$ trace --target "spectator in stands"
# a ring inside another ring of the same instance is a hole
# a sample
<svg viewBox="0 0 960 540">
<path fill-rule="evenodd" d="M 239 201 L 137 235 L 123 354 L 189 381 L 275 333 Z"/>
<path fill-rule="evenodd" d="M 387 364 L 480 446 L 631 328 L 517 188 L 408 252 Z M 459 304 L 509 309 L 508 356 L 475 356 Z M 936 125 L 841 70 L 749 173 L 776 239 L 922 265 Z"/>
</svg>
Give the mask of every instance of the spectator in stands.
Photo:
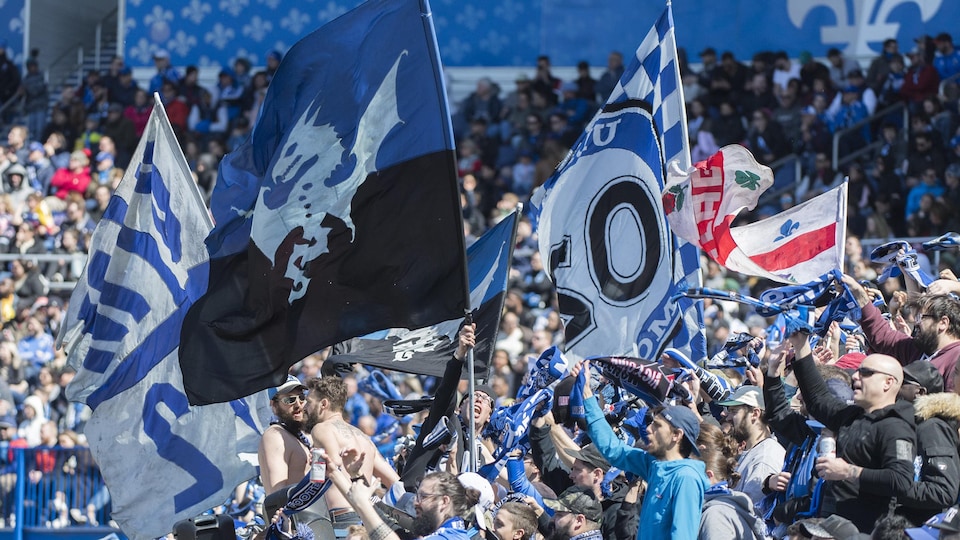
<svg viewBox="0 0 960 540">
<path fill-rule="evenodd" d="M 35 447 L 41 444 L 41 428 L 47 421 L 46 412 L 41 398 L 35 394 L 31 394 L 24 399 L 22 413 L 22 420 L 18 427 L 17 436 L 24 439 L 26 443 L 29 447 Z"/>
<path fill-rule="evenodd" d="M 903 100 L 903 96 L 901 90 L 905 80 L 906 71 L 904 59 L 900 54 L 894 54 L 887 62 L 888 69 L 886 70 L 884 79 L 877 88 L 879 103 L 881 108 L 888 107 Z"/>
<path fill-rule="evenodd" d="M 153 103 L 146 91 L 139 89 L 134 93 L 134 103 L 126 107 L 124 111 L 124 115 L 133 122 L 137 138 L 141 137 L 146 126 L 150 113 L 153 108 Z"/>
<path fill-rule="evenodd" d="M 960 493 L 960 457 L 957 452 L 958 443 L 957 428 L 960 424 L 960 397 L 953 392 L 943 393 L 943 377 L 929 361 L 917 361 L 904 367 L 904 381 L 898 397 L 914 404 L 917 426 L 918 458 L 921 462 L 918 479 L 907 493 L 897 501 L 906 507 L 905 515 L 917 526 L 953 504 Z"/>
<path fill-rule="evenodd" d="M 114 55 L 111 59 L 106 71 L 101 74 L 101 80 L 105 86 L 107 86 L 108 90 L 112 90 L 119 79 L 119 73 L 126 65 L 123 57 L 119 55 Z"/>
<path fill-rule="evenodd" d="M 180 73 L 171 65 L 169 53 L 163 49 L 159 49 L 154 52 L 153 57 L 155 67 L 157 71 L 150 80 L 148 87 L 148 91 L 150 95 L 161 91 L 165 81 L 169 81 L 175 85 L 179 84 L 181 77 Z"/>
<path fill-rule="evenodd" d="M 960 52 L 955 48 L 951 34 L 944 32 L 937 35 L 933 42 L 936 49 L 936 55 L 933 60 L 933 66 L 937 71 L 941 80 L 945 80 L 960 74 Z"/>
<path fill-rule="evenodd" d="M 27 73 L 23 78 L 18 93 L 24 98 L 23 111 L 26 116 L 26 126 L 30 137 L 36 140 L 42 133 L 46 126 L 46 122 L 49 105 L 49 91 L 44 75 L 40 70 L 36 59 L 31 57 L 26 62 Z"/>
<path fill-rule="evenodd" d="M 94 222 L 87 213 L 86 206 L 83 198 L 78 196 L 71 196 L 66 205 L 64 219 L 60 225 L 60 234 L 71 230 L 77 233 L 80 249 L 86 252 L 86 245 L 85 240 L 87 236 L 92 234 L 96 226 Z M 58 237 L 57 244 L 60 244 Z"/>
<path fill-rule="evenodd" d="M 827 53 L 827 58 L 829 62 L 829 71 L 830 81 L 834 90 L 839 90 L 849 86 L 848 75 L 851 71 L 859 70 L 859 66 L 854 59 L 845 57 L 838 48 L 831 48 Z"/>
<path fill-rule="evenodd" d="M 18 259 L 10 262 L 10 270 L 13 281 L 14 291 L 17 297 L 17 306 L 19 314 L 28 313 L 36 300 L 41 296 L 45 296 L 49 290 L 48 284 L 40 272 L 37 264 L 28 259 Z"/>
<path fill-rule="evenodd" d="M 112 103 L 108 109 L 108 113 L 101 126 L 102 143 L 103 139 L 111 139 L 117 148 L 113 159 L 118 166 L 124 168 L 128 165 L 139 139 L 134 123 L 123 114 L 123 106 L 118 103 Z"/>
<path fill-rule="evenodd" d="M 52 163 L 46 155 L 45 147 L 40 143 L 35 141 L 30 143 L 28 147 L 29 152 L 26 164 L 27 178 L 30 188 L 45 194 L 49 188 L 50 182 L 55 171 Z"/>
<path fill-rule="evenodd" d="M 623 56 L 619 51 L 613 51 L 609 53 L 607 61 L 607 68 L 601 76 L 596 85 L 597 94 L 596 99 L 598 103 L 605 103 L 618 83 L 624 71 Z"/>
<path fill-rule="evenodd" d="M 799 54 L 798 59 L 801 65 L 800 76 L 801 84 L 799 97 L 802 103 L 808 104 L 810 98 L 815 91 L 815 80 L 829 81 L 830 77 L 830 73 L 829 68 L 815 59 L 809 51 L 803 51 Z"/>
<path fill-rule="evenodd" d="M 0 278 L 0 322 L 4 325 L 15 320 L 17 315 L 18 300 L 14 292 L 13 280 L 9 277 Z M 9 378 L 7 383 L 13 384 L 19 381 Z M 0 359 L 4 358 L 0 353 Z M 19 354 L 15 356 L 19 360 Z M 12 369 L 18 369 L 17 365 Z"/>
<path fill-rule="evenodd" d="M 910 190 L 906 198 L 905 215 L 908 220 L 920 210 L 920 201 L 924 195 L 929 194 L 934 197 L 938 197 L 944 194 L 945 190 L 935 167 L 926 167 L 921 174 L 921 182 L 912 188 Z"/>
<path fill-rule="evenodd" d="M 82 196 L 85 192 L 91 181 L 89 163 L 89 159 L 83 151 L 78 150 L 71 153 L 69 164 L 67 168 L 57 170 L 51 180 L 51 188 L 54 192 L 53 195 L 61 201 L 65 200 L 70 193 L 77 193 Z"/>
<path fill-rule="evenodd" d="M 752 123 L 747 135 L 748 144 L 755 156 L 761 163 L 769 164 L 790 153 L 790 147 L 781 127 L 778 123 L 771 120 L 770 113 L 766 108 L 755 110 L 752 114 Z"/>
<path fill-rule="evenodd" d="M 546 134 L 547 141 L 555 141 L 565 149 L 570 149 L 574 144 L 582 131 L 571 125 L 569 118 L 563 112 L 557 111 L 549 114 L 549 130 Z"/>
<path fill-rule="evenodd" d="M 7 55 L 7 48 L 8 44 L 6 38 L 0 38 L 0 103 L 5 104 L 15 97 L 21 81 L 21 74 L 19 69 L 11 60 Z M 3 119 L 4 123 L 9 123 L 13 118 L 14 108 L 10 106 L 3 114 Z"/>
<path fill-rule="evenodd" d="M 169 120 L 176 134 L 181 137 L 187 129 L 187 121 L 190 111 L 186 104 L 177 92 L 176 82 L 171 81 L 166 81 L 162 84 L 161 91 L 161 100 L 165 108 Z"/>
<path fill-rule="evenodd" d="M 215 101 L 211 93 L 205 92 L 200 94 L 200 102 L 192 105 L 190 111 L 187 122 L 188 129 L 202 142 L 214 137 L 221 138 L 225 137 L 230 122 L 227 102 Z M 234 122 L 246 121 L 246 116 L 237 116 Z"/>
<path fill-rule="evenodd" d="M 728 399 L 717 404 L 725 409 L 722 415 L 725 423 L 729 425 L 728 432 L 743 448 L 736 471 L 740 478 L 740 490 L 750 498 L 755 505 L 760 505 L 764 496 L 763 485 L 769 476 L 779 473 L 783 466 L 786 451 L 773 435 L 765 417 L 765 405 L 761 387 L 746 384 L 737 389 Z"/>
<path fill-rule="evenodd" d="M 589 64 L 585 61 L 580 61 L 577 65 L 577 79 L 574 81 L 577 87 L 575 97 L 585 100 L 588 104 L 596 104 L 596 87 L 597 81 L 591 77 Z"/>
<path fill-rule="evenodd" d="M 240 115 L 242 111 L 242 100 L 244 89 L 241 85 L 236 82 L 235 76 L 232 70 L 228 68 L 223 68 L 218 75 L 218 82 L 215 90 L 216 94 L 216 108 L 225 107 L 227 114 L 227 122 L 232 121 Z M 191 105 L 187 103 L 188 107 Z"/>
<path fill-rule="evenodd" d="M 725 101 L 733 105 L 739 102 L 746 88 L 748 73 L 746 66 L 736 60 L 732 52 L 726 51 L 722 54 L 720 66 L 711 72 L 710 89 L 708 95 L 711 108 L 720 109 Z M 716 132 L 714 134 L 721 146 L 724 146 Z M 724 112 L 720 111 L 721 117 Z"/>
<path fill-rule="evenodd" d="M 739 102 L 739 109 L 743 116 L 749 118 L 755 111 L 764 109 L 771 112 L 778 105 L 776 97 L 769 87 L 768 79 L 766 75 L 762 73 L 756 73 L 749 79 L 749 87 L 742 97 Z"/>
<path fill-rule="evenodd" d="M 779 97 L 787 88 L 790 82 L 795 79 L 799 81 L 800 75 L 801 65 L 791 60 L 785 51 L 778 51 L 774 57 L 774 68 L 772 76 L 773 90 L 774 94 Z"/>
<path fill-rule="evenodd" d="M 558 78 L 553 76 L 551 69 L 551 65 L 550 56 L 542 55 L 537 58 L 537 70 L 531 88 L 534 93 L 540 95 L 544 100 L 548 107 L 556 106 L 559 96 L 558 92 L 562 81 Z"/>
<path fill-rule="evenodd" d="M 591 109 L 591 103 L 583 98 L 578 96 L 577 83 L 573 82 L 566 82 L 561 85 L 562 102 L 555 108 L 553 112 L 559 112 L 566 116 L 567 122 L 571 129 L 578 132 L 582 131 L 584 124 L 589 120 L 588 115 Z M 565 146 L 571 147 L 572 143 Z"/>
<path fill-rule="evenodd" d="M 913 49 L 910 54 L 911 65 L 905 74 L 903 83 L 899 92 L 910 108 L 911 112 L 920 111 L 923 100 L 938 93 L 940 77 L 937 71 L 932 65 L 934 50 L 932 40 L 926 37 L 923 45 Z"/>
<path fill-rule="evenodd" d="M 600 525 L 603 515 L 601 511 L 600 503 L 592 493 L 586 489 L 574 486 L 562 493 L 559 499 L 547 503 L 555 512 L 551 523 L 552 527 L 551 539 L 559 540 L 599 540 L 610 537 L 601 532 Z"/>
<path fill-rule="evenodd" d="M 502 503 L 494 514 L 493 525 L 493 531 L 500 540 L 531 540 L 537 533 L 537 514 L 528 504 L 512 501 Z"/>
<path fill-rule="evenodd" d="M 899 56 L 899 48 L 897 40 L 893 38 L 889 38 L 883 41 L 881 54 L 871 60 L 866 75 L 866 84 L 875 91 L 879 96 L 881 88 L 886 80 L 890 70 L 890 63 L 895 56 Z"/>
<path fill-rule="evenodd" d="M 746 130 L 744 126 L 743 119 L 736 110 L 734 103 L 728 100 L 723 100 L 719 102 L 719 117 L 712 119 L 710 126 L 710 131 L 713 135 L 717 145 L 721 147 L 731 144 L 739 144 L 743 142 L 746 136 Z"/>
<path fill-rule="evenodd" d="M 499 128 L 497 123 L 500 119 L 503 105 L 498 95 L 498 89 L 491 79 L 487 77 L 483 77 L 477 80 L 475 89 L 462 103 L 460 108 L 463 124 L 462 134 L 465 135 L 469 125 L 474 119 L 483 118 L 488 124 L 488 128 L 492 130 L 492 135 L 498 135 Z"/>
<path fill-rule="evenodd" d="M 694 538 L 698 532 L 705 490 L 709 486 L 703 463 L 694 459 L 700 453 L 696 444 L 700 429 L 699 420 L 696 414 L 684 406 L 670 406 L 657 411 L 647 430 L 649 442 L 645 450 L 630 446 L 618 439 L 605 419 L 589 383 L 583 387 L 588 433 L 599 451 L 614 466 L 640 476 L 649 482 L 639 518 L 641 530 L 652 538 Z M 573 369 L 571 375 L 576 376 L 580 369 L 588 369 L 589 363 L 582 363 Z"/>
<path fill-rule="evenodd" d="M 18 352 L 21 359 L 25 362 L 27 377 L 37 374 L 40 370 L 54 358 L 54 345 L 53 338 L 45 332 L 43 324 L 35 317 L 31 316 L 25 321 L 24 334 L 18 342 Z M 22 303 L 33 306 L 31 302 L 26 301 Z"/>
<path fill-rule="evenodd" d="M 916 447 L 914 415 L 911 404 L 896 399 L 903 380 L 903 371 L 895 358 L 879 354 L 871 354 L 865 358 L 853 376 L 853 405 L 848 405 L 830 393 L 822 377 L 816 369 L 806 334 L 798 332 L 789 338 L 797 354 L 794 369 L 807 409 L 814 418 L 824 424 L 837 438 L 836 457 L 820 455 L 815 468 L 826 481 L 835 500 L 835 508 L 822 508 L 821 515 L 835 513 L 850 520 L 861 530 L 872 530 L 877 518 L 887 512 L 891 498 L 907 492 L 913 482 Z"/>
<path fill-rule="evenodd" d="M 820 194 L 838 185 L 843 179 L 842 175 L 832 168 L 829 156 L 826 153 L 820 152 L 815 155 L 814 170 L 802 178 L 796 189 L 796 200 L 801 202 Z"/>
<path fill-rule="evenodd" d="M 28 196 L 35 191 L 26 179 L 28 173 L 26 168 L 19 163 L 15 163 L 8 166 L 3 172 L 4 191 L 10 195 L 11 201 L 16 208 L 20 208 L 25 203 Z"/>
<path fill-rule="evenodd" d="M 905 174 L 907 186 L 911 188 L 916 185 L 922 180 L 921 176 L 928 168 L 932 168 L 938 175 L 945 170 L 947 162 L 942 149 L 935 144 L 933 132 L 921 131 L 913 135 L 913 144 L 907 155 Z"/>
<path fill-rule="evenodd" d="M 27 145 L 29 141 L 29 134 L 26 125 L 13 125 L 8 132 L 6 149 L 7 153 L 16 157 L 16 161 L 22 163 L 26 162 L 28 154 L 28 149 Z"/>
<path fill-rule="evenodd" d="M 711 485 L 705 495 L 699 531 L 698 540 L 706 540 L 726 538 L 744 539 L 749 538 L 760 539 L 766 537 L 766 526 L 761 518 L 754 512 L 752 500 L 742 492 L 736 489 L 740 484 L 740 475 L 737 471 L 737 457 L 739 450 L 737 441 L 725 434 L 713 424 L 702 424 L 698 444 L 701 453 L 700 460 L 704 462 L 706 473 Z"/>
<path fill-rule="evenodd" d="M 271 50 L 266 57 L 266 68 L 265 73 L 268 85 L 271 82 L 282 61 L 283 57 L 282 52 L 275 50 Z"/>
<path fill-rule="evenodd" d="M 795 79 L 778 95 L 778 105 L 771 114 L 771 120 L 780 126 L 787 141 L 789 151 L 796 152 L 802 143 L 801 131 L 802 115 L 802 108 L 796 96 L 799 91 L 799 81 Z"/>
<path fill-rule="evenodd" d="M 831 133 L 835 135 L 840 134 L 839 151 L 841 155 L 848 155 L 866 146 L 870 141 L 870 125 L 861 123 L 869 118 L 869 111 L 860 96 L 859 90 L 856 86 L 850 85 L 842 89 L 840 105 L 835 112 L 827 111 Z"/>
</svg>

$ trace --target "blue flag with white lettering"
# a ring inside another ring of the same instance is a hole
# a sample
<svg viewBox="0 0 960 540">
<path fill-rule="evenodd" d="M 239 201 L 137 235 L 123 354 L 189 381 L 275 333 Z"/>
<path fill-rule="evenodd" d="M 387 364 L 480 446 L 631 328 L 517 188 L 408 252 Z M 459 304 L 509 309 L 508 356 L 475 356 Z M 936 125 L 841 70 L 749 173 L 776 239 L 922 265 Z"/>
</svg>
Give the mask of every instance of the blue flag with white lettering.
<svg viewBox="0 0 960 540">
<path fill-rule="evenodd" d="M 237 485 L 256 475 L 256 468 L 243 456 L 256 455 L 259 438 L 271 415 L 265 391 L 238 401 L 207 407 L 190 407 L 184 392 L 178 357 L 179 332 L 186 310 L 206 290 L 208 255 L 202 240 L 211 228 L 210 218 L 162 106 L 158 98 L 143 136 L 124 177 L 93 234 L 87 266 L 72 295 L 59 338 L 68 355 L 68 364 L 78 372 L 66 390 L 69 399 L 87 404 L 94 410 L 84 432 L 111 494 L 114 518 L 129 538 L 155 538 L 167 534 L 176 521 L 197 515 L 224 501 Z"/>
<path fill-rule="evenodd" d="M 705 357 L 706 347 L 701 308 L 694 301 L 684 298 L 672 300 L 674 293 L 700 284 L 698 249 L 674 235 L 669 229 L 661 198 L 667 162 L 676 161 L 683 170 L 690 166 L 685 113 L 677 56 L 672 13 L 669 5 L 639 47 L 606 104 L 589 123 L 565 160 L 532 198 L 538 224 L 540 252 L 557 287 L 560 313 L 564 323 L 566 354 L 575 360 L 597 355 L 622 355 L 655 359 L 669 345 L 696 359 Z"/>
<path fill-rule="evenodd" d="M 250 141 L 224 158 L 211 204 L 217 226 L 206 240 L 211 254 L 210 289 L 189 311 L 181 342 L 181 362 L 190 403 L 204 404 L 229 400 L 281 383 L 291 365 L 329 345 L 386 328 L 419 328 L 463 316 L 469 305 L 463 233 L 451 127 L 430 9 L 426 0 L 370 0 L 302 39 L 287 53 L 271 83 Z"/>
</svg>

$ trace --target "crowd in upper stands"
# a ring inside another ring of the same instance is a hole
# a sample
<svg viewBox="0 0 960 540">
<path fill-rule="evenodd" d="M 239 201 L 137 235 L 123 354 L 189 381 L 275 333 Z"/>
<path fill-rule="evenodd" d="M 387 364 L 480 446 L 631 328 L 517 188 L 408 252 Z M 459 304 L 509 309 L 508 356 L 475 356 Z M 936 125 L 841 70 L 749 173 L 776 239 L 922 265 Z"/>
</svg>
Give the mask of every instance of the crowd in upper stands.
<svg viewBox="0 0 960 540">
<path fill-rule="evenodd" d="M 6 145 L 0 146 L 0 252 L 26 256 L 4 264 L 0 279 L 0 442 L 13 447 L 83 446 L 82 429 L 90 411 L 65 399 L 64 388 L 73 377 L 62 352 L 53 346 L 70 292 L 56 285 L 78 280 L 90 237 L 130 161 L 152 108 L 152 93 L 158 91 L 201 191 L 209 199 L 221 158 L 246 140 L 282 55 L 272 51 L 261 70 L 242 57 L 220 71 L 214 88 L 200 85 L 197 66 L 173 66 L 163 50 L 154 53 L 156 72 L 148 81 L 137 81 L 121 56 L 114 58 L 103 72 L 90 71 L 79 83 L 49 89 L 34 54 L 27 59 L 23 71 L 0 51 L 0 98 L 23 98 L 21 103 L 2 112 L 8 127 Z M 960 227 L 960 61 L 950 33 L 918 37 L 909 53 L 900 53 L 897 40 L 885 40 L 881 54 L 861 63 L 832 48 L 824 63 L 803 52 L 796 61 L 783 52 L 758 51 L 748 63 L 709 47 L 699 52 L 699 64 L 691 65 L 681 49 L 680 66 L 687 106 L 689 139 L 695 162 L 730 144 L 745 144 L 761 162 L 775 167 L 777 197 L 742 218 L 749 221 L 784 210 L 849 179 L 847 272 L 858 279 L 876 279 L 879 268 L 871 264 L 856 238 L 934 237 Z M 454 119 L 465 233 L 470 241 L 525 201 L 548 177 L 613 90 L 624 69 L 624 54 L 612 51 L 600 79 L 592 78 L 588 62 L 577 64 L 578 78 L 564 82 L 552 74 L 549 57 L 538 57 L 534 73 L 520 73 L 513 88 L 503 89 L 486 77 L 477 81 L 475 91 L 457 105 Z M 564 338 L 554 293 L 529 219 L 519 227 L 511 277 L 490 379 L 496 405 L 510 403 L 535 358 Z M 709 302 L 706 320 L 711 357 L 737 332 L 761 333 L 767 323 L 735 306 Z M 57 494 L 45 521 L 53 526 L 104 521 L 109 503 L 107 494 Z M 347 377 L 349 421 L 373 438 L 394 424 L 375 398 L 358 390 L 356 374 Z M 704 260 L 705 284 L 718 288 L 748 292 L 758 284 Z M 0 452 L 0 523 L 11 523 L 12 457 Z M 436 381 L 393 373 L 403 395 L 429 393 Z M 325 354 L 320 352 L 301 361 L 294 372 L 302 381 L 319 375 Z M 44 474 L 93 465 L 74 461 L 33 463 L 27 468 Z M 392 458 L 393 445 L 410 429 L 406 423 L 393 435 L 376 439 L 384 454 Z M 743 486 L 746 494 L 776 491 L 776 479 L 765 478 L 760 486 Z M 731 473 L 717 456 L 713 472 L 716 478 L 730 479 Z M 31 260 L 29 255 L 60 254 L 63 259 Z M 791 158 L 801 161 L 801 177 L 794 176 Z M 939 260 L 945 268 L 957 261 L 948 254 Z M 834 161 L 833 140 L 839 134 L 838 159 Z M 744 427 L 741 439 L 758 435 Z M 740 512 L 757 517 L 752 508 Z"/>
</svg>

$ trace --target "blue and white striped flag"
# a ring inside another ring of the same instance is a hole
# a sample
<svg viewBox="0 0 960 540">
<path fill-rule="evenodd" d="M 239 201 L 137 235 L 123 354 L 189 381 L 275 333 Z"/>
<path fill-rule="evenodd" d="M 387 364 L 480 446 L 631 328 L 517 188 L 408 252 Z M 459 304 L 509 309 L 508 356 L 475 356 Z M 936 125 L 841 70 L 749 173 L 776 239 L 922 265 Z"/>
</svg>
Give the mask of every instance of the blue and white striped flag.
<svg viewBox="0 0 960 540">
<path fill-rule="evenodd" d="M 538 218 L 540 251 L 558 290 L 560 312 L 565 324 L 566 353 L 576 359 L 601 355 L 625 355 L 647 359 L 656 358 L 665 347 L 672 346 L 697 359 L 705 357 L 705 343 L 700 306 L 690 299 L 671 300 L 672 294 L 700 284 L 698 250 L 669 231 L 661 197 L 668 163 L 675 160 L 685 170 L 690 164 L 684 104 L 677 57 L 672 12 L 669 5 L 639 47 L 605 106 L 598 112 L 553 176 L 534 194 L 533 205 Z"/>
<path fill-rule="evenodd" d="M 197 515 L 223 502 L 237 485 L 256 475 L 255 460 L 260 436 L 271 415 L 265 391 L 235 402 L 191 408 L 184 393 L 178 353 L 181 324 L 187 308 L 207 289 L 208 256 L 204 241 L 212 223 L 158 96 L 142 138 L 125 175 L 93 235 L 87 267 L 73 293 L 58 342 L 63 344 L 77 375 L 67 389 L 67 396 L 94 409 L 84 431 L 112 498 L 113 516 L 129 538 L 144 539 L 167 535 L 176 521 Z"/>
</svg>

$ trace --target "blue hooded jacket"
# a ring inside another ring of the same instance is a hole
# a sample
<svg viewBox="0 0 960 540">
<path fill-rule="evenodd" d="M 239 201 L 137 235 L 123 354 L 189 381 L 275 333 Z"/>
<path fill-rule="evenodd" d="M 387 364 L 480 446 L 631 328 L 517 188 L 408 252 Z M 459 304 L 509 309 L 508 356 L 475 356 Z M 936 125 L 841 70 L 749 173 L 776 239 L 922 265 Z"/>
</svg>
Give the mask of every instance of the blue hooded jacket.
<svg viewBox="0 0 960 540">
<path fill-rule="evenodd" d="M 703 462 L 693 459 L 683 459 L 671 461 L 659 461 L 644 450 L 627 445 L 618 438 L 608 424 L 595 396 L 585 401 L 585 408 L 588 432 L 596 447 L 612 466 L 637 474 L 646 480 L 648 485 L 641 509 L 637 540 L 656 539 L 695 540 L 698 536 L 704 495 L 709 486 Z"/>
</svg>

